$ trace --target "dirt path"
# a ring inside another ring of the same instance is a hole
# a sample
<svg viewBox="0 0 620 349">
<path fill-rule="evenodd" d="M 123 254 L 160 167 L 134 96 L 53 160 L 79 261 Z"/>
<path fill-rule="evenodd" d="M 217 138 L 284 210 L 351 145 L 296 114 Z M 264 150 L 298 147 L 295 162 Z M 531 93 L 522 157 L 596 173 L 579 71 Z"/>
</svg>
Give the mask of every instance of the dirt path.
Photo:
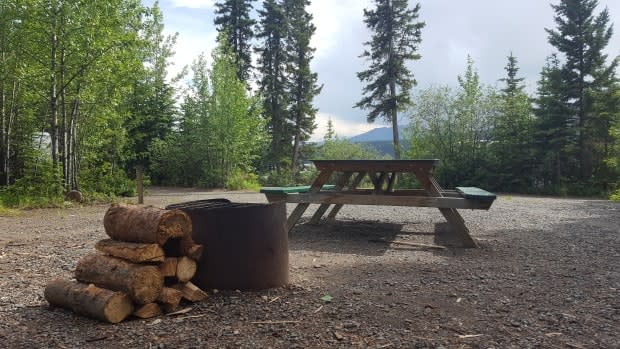
<svg viewBox="0 0 620 349">
<path fill-rule="evenodd" d="M 116 325 L 104 324 L 48 307 L 42 296 L 45 284 L 53 277 L 70 277 L 79 257 L 91 252 L 96 241 L 105 237 L 101 221 L 107 206 L 27 211 L 16 217 L 0 217 L 0 348 L 42 347 L 79 348 L 125 347 L 186 348 L 323 348 L 342 347 L 407 348 L 619 348 L 620 333 L 620 204 L 599 200 L 580 200 L 501 196 L 489 211 L 462 211 L 463 216 L 482 248 L 473 250 L 452 249 L 440 250 L 370 242 L 379 239 L 395 239 L 413 242 L 433 243 L 433 231 L 444 221 L 437 210 L 384 207 L 345 206 L 336 224 L 312 226 L 303 224 L 293 230 L 290 243 L 290 264 L 291 284 L 284 288 L 258 292 L 218 292 L 184 316 L 129 321 Z M 171 203 L 208 198 L 225 197 L 238 202 L 264 202 L 262 195 L 250 193 L 206 192 L 160 188 L 151 190 L 146 202 L 161 207 Z M 333 296 L 331 303 L 320 300 L 325 295 Z"/>
</svg>

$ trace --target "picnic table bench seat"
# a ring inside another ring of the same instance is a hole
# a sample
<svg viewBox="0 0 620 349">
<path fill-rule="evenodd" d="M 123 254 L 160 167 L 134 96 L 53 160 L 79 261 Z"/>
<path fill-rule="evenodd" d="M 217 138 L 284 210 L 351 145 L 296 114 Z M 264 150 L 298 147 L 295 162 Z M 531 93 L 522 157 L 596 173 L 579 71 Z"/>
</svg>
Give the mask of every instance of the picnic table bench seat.
<svg viewBox="0 0 620 349">
<path fill-rule="evenodd" d="M 470 200 L 489 201 L 493 202 L 496 198 L 495 194 L 487 191 L 480 188 L 474 187 L 455 187 L 456 191 L 464 198 Z"/>
</svg>

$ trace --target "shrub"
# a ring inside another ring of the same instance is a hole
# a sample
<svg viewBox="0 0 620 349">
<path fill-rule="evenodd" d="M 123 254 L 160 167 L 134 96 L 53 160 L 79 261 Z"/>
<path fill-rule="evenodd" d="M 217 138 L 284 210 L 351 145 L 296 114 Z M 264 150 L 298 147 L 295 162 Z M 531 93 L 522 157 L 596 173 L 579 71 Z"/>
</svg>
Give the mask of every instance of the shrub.
<svg viewBox="0 0 620 349">
<path fill-rule="evenodd" d="M 43 162 L 35 168 L 28 169 L 26 174 L 21 178 L 17 179 L 12 185 L 4 188 L 0 191 L 0 203 L 6 207 L 27 208 L 62 207 L 64 202 L 63 188 L 59 180 L 60 176 L 56 175 L 52 168 L 51 162 Z"/>
<path fill-rule="evenodd" d="M 259 191 L 261 186 L 258 180 L 258 176 L 254 173 L 248 172 L 243 171 L 239 169 L 234 169 L 231 174 L 227 177 L 225 185 L 226 189 L 231 190 L 246 190 Z"/>
</svg>

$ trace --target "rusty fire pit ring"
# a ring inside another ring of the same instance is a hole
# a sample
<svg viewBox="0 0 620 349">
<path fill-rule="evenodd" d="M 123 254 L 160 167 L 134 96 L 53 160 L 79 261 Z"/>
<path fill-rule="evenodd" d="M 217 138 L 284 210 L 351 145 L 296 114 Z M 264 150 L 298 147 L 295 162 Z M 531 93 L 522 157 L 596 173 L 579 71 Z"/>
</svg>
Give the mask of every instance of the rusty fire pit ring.
<svg viewBox="0 0 620 349">
<path fill-rule="evenodd" d="M 208 199 L 168 205 L 165 209 L 179 209 L 189 215 L 192 221 L 192 237 L 196 242 L 204 245 L 205 249 L 202 257 L 198 262 L 198 268 L 192 282 L 202 289 L 241 290 L 258 290 L 282 286 L 288 284 L 288 235 L 286 231 L 286 207 L 284 202 L 267 203 L 237 203 L 224 199 Z"/>
</svg>

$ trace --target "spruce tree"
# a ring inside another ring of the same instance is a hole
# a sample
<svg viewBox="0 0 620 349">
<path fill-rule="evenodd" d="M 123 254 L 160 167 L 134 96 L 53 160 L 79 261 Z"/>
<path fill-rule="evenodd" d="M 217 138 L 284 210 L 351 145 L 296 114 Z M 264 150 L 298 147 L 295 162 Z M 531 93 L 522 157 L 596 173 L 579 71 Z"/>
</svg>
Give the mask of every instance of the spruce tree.
<svg viewBox="0 0 620 349">
<path fill-rule="evenodd" d="M 517 58 L 511 53 L 507 58 L 508 62 L 504 69 L 505 69 L 507 74 L 506 78 L 499 79 L 507 85 L 502 89 L 503 95 L 510 97 L 515 96 L 515 95 L 524 91 L 524 85 L 522 84 L 525 78 L 516 78 L 519 70 Z"/>
<path fill-rule="evenodd" d="M 490 144 L 492 152 L 498 188 L 505 191 L 517 191 L 522 192 L 530 188 L 532 148 L 532 123 L 530 99 L 524 91 L 523 78 L 517 77 L 519 69 L 517 58 L 511 53 L 508 57 L 508 62 L 505 68 L 507 76 L 499 81 L 505 82 L 505 86 L 501 91 L 499 112 L 495 119 L 493 135 L 493 140 Z"/>
<path fill-rule="evenodd" d="M 554 19 L 557 25 L 557 29 L 547 29 L 549 43 L 564 55 L 564 63 L 562 67 L 562 79 L 563 85 L 561 96 L 566 105 L 567 109 L 575 123 L 575 132 L 577 136 L 577 154 L 579 161 L 579 180 L 584 181 L 591 180 L 595 170 L 603 165 L 603 157 L 596 145 L 601 141 L 597 137 L 597 127 L 602 124 L 598 121 L 600 114 L 593 102 L 593 93 L 597 90 L 606 89 L 604 84 L 612 80 L 611 76 L 615 75 L 615 64 L 607 66 L 607 56 L 603 51 L 608 44 L 613 32 L 609 20 L 609 14 L 607 8 L 595 15 L 595 10 L 598 4 L 598 0 L 561 0 L 558 5 L 551 5 L 555 13 Z M 602 131 L 607 134 L 609 129 Z"/>
<path fill-rule="evenodd" d="M 146 166 L 148 174 L 150 162 L 150 146 L 156 139 L 163 139 L 171 132 L 174 120 L 178 112 L 175 99 L 175 89 L 171 82 L 167 80 L 167 69 L 174 53 L 173 48 L 176 42 L 177 34 L 171 35 L 163 35 L 164 26 L 163 16 L 157 0 L 148 11 L 143 24 L 141 53 L 144 67 L 137 74 L 132 93 L 128 98 L 128 107 L 130 115 L 124 122 L 128 137 L 127 151 L 130 155 L 126 166 L 127 172 L 132 172 L 135 165 Z"/>
<path fill-rule="evenodd" d="M 419 3 L 412 9 L 408 8 L 408 0 L 374 0 L 375 10 L 364 10 L 364 22 L 373 33 L 371 40 L 364 44 L 370 49 L 364 51 L 361 56 L 371 61 L 370 67 L 366 70 L 358 73 L 358 77 L 365 85 L 363 89 L 364 97 L 354 106 L 369 111 L 367 118 L 368 122 L 373 122 L 379 116 L 392 123 L 395 158 L 400 159 L 400 147 L 397 114 L 410 104 L 410 91 L 416 84 L 413 74 L 406 66 L 408 61 L 421 59 L 420 55 L 416 53 L 421 42 L 421 31 L 426 23 L 417 21 L 421 7 Z"/>
<path fill-rule="evenodd" d="M 576 159 L 572 157 L 575 141 L 575 131 L 564 95 L 562 75 L 562 70 L 557 55 L 551 55 L 542 70 L 540 79 L 538 83 L 535 113 L 537 117 L 535 128 L 535 148 L 537 152 L 535 157 L 538 161 L 539 172 L 536 177 L 541 178 L 544 186 L 557 192 L 566 181 L 570 180 L 569 175 L 576 172 Z"/>
<path fill-rule="evenodd" d="M 235 56 L 235 64 L 237 67 L 237 75 L 240 80 L 246 82 L 249 80 L 252 66 L 251 47 L 251 41 L 254 35 L 253 26 L 257 23 L 250 16 L 253 0 L 226 0 L 216 2 L 215 7 L 216 16 L 214 22 L 219 33 L 226 33 L 226 38 L 231 49 Z"/>
<path fill-rule="evenodd" d="M 292 150 L 291 141 L 292 127 L 287 121 L 287 109 L 289 98 L 286 88 L 286 69 L 287 55 L 285 47 L 285 41 L 287 34 L 287 24 L 285 12 L 281 2 L 274 0 L 264 0 L 263 9 L 258 11 L 260 18 L 257 31 L 257 38 L 261 41 L 256 50 L 259 56 L 258 60 L 259 82 L 259 90 L 263 98 L 263 115 L 268 121 L 267 129 L 271 139 L 270 145 L 266 160 L 268 167 L 272 167 L 279 173 L 290 165 L 290 155 Z"/>
<path fill-rule="evenodd" d="M 301 150 L 303 143 L 308 140 L 316 127 L 315 116 L 317 109 L 312 106 L 313 98 L 320 93 L 322 86 L 317 85 L 318 75 L 312 72 L 310 65 L 315 49 L 310 47 L 310 40 L 316 29 L 312 22 L 312 16 L 305 8 L 310 4 L 310 0 L 284 0 L 284 5 L 288 22 L 288 30 L 286 42 L 287 60 L 287 91 L 290 97 L 288 109 L 288 121 L 293 127 L 293 143 L 291 169 L 293 176 L 298 170 Z"/>
</svg>

